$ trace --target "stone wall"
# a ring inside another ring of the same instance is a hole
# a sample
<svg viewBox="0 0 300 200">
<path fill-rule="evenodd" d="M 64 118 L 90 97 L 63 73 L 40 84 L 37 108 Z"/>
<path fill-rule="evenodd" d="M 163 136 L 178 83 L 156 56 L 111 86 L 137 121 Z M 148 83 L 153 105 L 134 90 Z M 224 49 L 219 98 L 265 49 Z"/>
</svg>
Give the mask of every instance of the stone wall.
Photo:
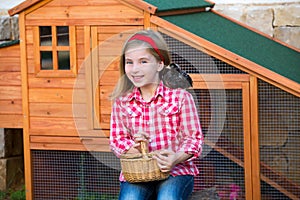
<svg viewBox="0 0 300 200">
<path fill-rule="evenodd" d="M 19 33 L 18 20 L 18 16 L 15 16 L 11 17 L 7 15 L 3 15 L 1 16 L 0 17 L 0 43 L 3 42 L 13 40 L 18 40 L 19 38 Z"/>
<path fill-rule="evenodd" d="M 264 4 L 216 4 L 214 9 L 236 20 L 246 24 L 251 27 L 256 29 L 270 36 L 286 43 L 299 49 L 300 49 L 300 2 L 299 2 Z"/>
</svg>

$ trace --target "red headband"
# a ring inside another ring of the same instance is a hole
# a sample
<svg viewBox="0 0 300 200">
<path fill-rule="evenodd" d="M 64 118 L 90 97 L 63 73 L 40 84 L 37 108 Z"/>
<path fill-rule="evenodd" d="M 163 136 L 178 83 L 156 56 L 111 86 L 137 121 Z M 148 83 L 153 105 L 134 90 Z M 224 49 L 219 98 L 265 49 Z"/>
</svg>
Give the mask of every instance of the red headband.
<svg viewBox="0 0 300 200">
<path fill-rule="evenodd" d="M 151 45 L 151 46 L 155 51 L 163 62 L 164 60 L 164 58 L 159 50 L 156 45 L 156 44 L 153 39 L 147 36 L 139 34 L 135 34 L 135 35 L 131 37 L 128 41 L 128 42 L 134 40 L 140 40 L 146 42 Z"/>
</svg>

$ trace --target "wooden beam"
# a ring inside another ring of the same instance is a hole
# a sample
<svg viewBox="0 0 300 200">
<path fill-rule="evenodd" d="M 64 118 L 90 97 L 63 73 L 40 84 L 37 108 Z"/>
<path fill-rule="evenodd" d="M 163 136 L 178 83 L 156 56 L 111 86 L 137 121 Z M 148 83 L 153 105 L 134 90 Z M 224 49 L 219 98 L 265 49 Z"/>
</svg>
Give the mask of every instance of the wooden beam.
<svg viewBox="0 0 300 200">
<path fill-rule="evenodd" d="M 90 77 L 92 86 L 91 96 L 92 98 L 90 103 L 92 104 L 93 116 L 92 115 L 93 124 L 93 128 L 100 128 L 100 123 L 99 125 L 100 117 L 100 107 L 101 103 L 100 99 L 99 76 L 99 47 L 98 28 L 96 27 L 92 27 L 91 32 L 91 47 L 92 51 L 91 53 L 92 57 L 92 61 L 91 65 L 92 69 L 92 73 Z"/>
<path fill-rule="evenodd" d="M 144 29 L 147 29 L 151 27 L 150 18 L 150 13 L 148 12 L 144 12 Z"/>
<path fill-rule="evenodd" d="M 139 8 L 152 14 L 156 14 L 155 13 L 157 9 L 158 8 L 144 1 L 138 0 L 120 0 L 126 2 L 127 2 L 127 3 Z"/>
<path fill-rule="evenodd" d="M 18 5 L 14 7 L 9 10 L 8 11 L 9 15 L 12 16 L 21 12 L 31 6 L 37 3 L 43 1 L 41 0 L 32 0 L 30 1 L 25 1 Z"/>
<path fill-rule="evenodd" d="M 242 83 L 242 94 L 243 114 L 243 132 L 244 144 L 244 161 L 245 185 L 245 189 L 246 199 L 249 200 L 253 199 L 253 191 L 254 193 L 252 186 L 252 168 L 251 161 L 252 163 L 251 157 L 252 159 L 251 150 L 251 134 L 250 105 L 250 95 L 249 82 Z"/>
<path fill-rule="evenodd" d="M 250 95 L 251 93 L 250 99 L 251 111 L 250 109 L 251 139 L 251 151 L 252 161 L 251 165 L 252 173 L 252 188 L 254 192 L 253 193 L 253 199 L 255 200 L 259 200 L 261 199 L 261 195 L 260 174 L 260 156 L 259 137 L 259 133 L 258 104 L 258 81 L 256 77 L 252 76 L 250 76 Z"/>
<path fill-rule="evenodd" d="M 28 104 L 29 100 L 28 87 L 28 78 L 27 73 L 28 69 L 27 62 L 26 33 L 25 22 L 25 14 L 23 11 L 19 16 L 19 29 L 20 35 L 21 41 L 20 39 L 21 65 L 22 88 L 22 95 L 23 117 L 23 144 L 24 158 L 25 178 L 26 199 L 30 200 L 33 199 L 32 181 L 31 154 L 30 148 L 29 125 L 29 108 Z"/>
<path fill-rule="evenodd" d="M 96 138 L 90 137 L 58 137 L 32 136 L 30 137 L 31 141 L 31 149 L 50 150 L 56 150 L 87 151 L 96 151 L 107 152 L 111 152 L 110 148 L 109 147 L 109 139 L 105 137 Z"/>
<path fill-rule="evenodd" d="M 80 69 L 85 72 L 85 78 L 84 82 L 86 83 L 86 101 L 87 119 L 87 126 L 89 129 L 93 129 L 93 116 L 92 97 L 92 92 L 93 88 L 92 81 L 92 64 L 91 45 L 91 27 L 89 26 L 84 26 L 84 54 L 85 60 L 83 65 L 81 66 L 85 69 Z M 77 90 L 79 89 L 75 87 L 74 89 Z"/>
</svg>

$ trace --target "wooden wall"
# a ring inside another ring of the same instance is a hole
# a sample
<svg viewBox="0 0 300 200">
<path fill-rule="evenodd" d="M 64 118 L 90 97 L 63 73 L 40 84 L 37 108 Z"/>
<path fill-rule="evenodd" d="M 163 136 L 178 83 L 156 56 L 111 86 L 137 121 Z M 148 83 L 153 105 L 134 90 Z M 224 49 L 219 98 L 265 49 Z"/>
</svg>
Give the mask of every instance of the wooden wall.
<svg viewBox="0 0 300 200">
<path fill-rule="evenodd" d="M 22 105 L 21 84 L 21 77 L 20 54 L 20 47 L 18 43 L 14 45 L 0 48 L 0 128 L 22 128 Z"/>
<path fill-rule="evenodd" d="M 29 149 L 61 150 L 94 150 L 109 151 L 108 143 L 110 106 L 103 107 L 104 103 L 100 105 L 100 99 L 94 99 L 104 97 L 98 87 L 103 87 L 99 82 L 99 77 L 102 73 L 101 69 L 91 63 L 96 60 L 92 55 L 95 48 L 103 41 L 123 31 L 131 29 L 142 28 L 144 24 L 144 13 L 130 5 L 119 1 L 107 0 L 96 1 L 92 0 L 83 1 L 81 0 L 67 1 L 55 0 L 52 1 L 43 1 L 33 6 L 24 13 L 23 35 L 26 39 L 24 46 L 26 53 L 26 60 L 24 68 L 27 72 L 26 78 L 28 85 L 28 91 L 24 91 L 27 95 L 24 105 L 29 117 L 25 122 L 28 125 L 25 131 L 29 136 Z M 76 57 L 77 73 L 75 77 L 52 77 L 48 75 L 45 77 L 36 76 L 36 60 L 34 50 L 34 42 L 36 41 L 35 30 L 39 26 L 75 26 L 76 48 Z M 101 126 L 97 125 L 101 112 L 106 114 L 100 118 L 105 120 L 106 126 Z M 118 79 L 109 72 L 105 76 L 116 79 Z M 118 41 L 120 46 L 123 44 L 125 36 L 123 36 L 122 40 Z M 116 51 L 113 46 L 109 51 Z M 96 58 L 100 61 L 107 58 Z M 104 99 L 110 91 L 106 91 Z M 105 112 L 98 111 L 103 108 Z M 95 95 L 95 89 L 99 92 Z M 118 70 L 116 65 L 114 70 Z M 116 83 L 117 80 L 110 81 Z M 107 100 L 105 104 L 110 104 Z M 113 86 L 108 88 L 112 90 Z"/>
</svg>

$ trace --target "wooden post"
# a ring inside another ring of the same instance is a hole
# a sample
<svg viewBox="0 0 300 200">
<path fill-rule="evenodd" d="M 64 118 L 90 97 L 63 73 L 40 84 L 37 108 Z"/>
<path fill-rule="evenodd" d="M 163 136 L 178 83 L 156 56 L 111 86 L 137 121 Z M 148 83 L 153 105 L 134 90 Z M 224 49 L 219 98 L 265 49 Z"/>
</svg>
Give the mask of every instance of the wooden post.
<svg viewBox="0 0 300 200">
<path fill-rule="evenodd" d="M 23 116 L 23 132 L 24 154 L 24 159 L 25 179 L 26 199 L 31 200 L 32 198 L 32 181 L 31 160 L 30 142 L 29 127 L 29 105 L 28 88 L 27 63 L 27 59 L 26 38 L 25 17 L 25 13 L 23 12 L 19 14 L 19 28 L 21 41 L 20 39 L 21 64 L 21 68 L 22 90 L 22 94 Z"/>
<path fill-rule="evenodd" d="M 251 97 L 250 95 L 251 113 L 250 111 L 251 115 L 250 117 L 251 121 L 251 144 L 252 152 L 251 150 L 252 160 L 252 178 L 253 184 L 252 182 L 253 192 L 253 199 L 258 200 L 262 199 L 261 198 L 260 177 L 260 167 L 259 146 L 259 127 L 258 122 L 259 124 L 258 117 L 258 87 L 257 78 L 253 76 L 250 76 L 250 91 Z"/>
<path fill-rule="evenodd" d="M 248 200 L 252 200 L 253 198 L 252 178 L 251 153 L 251 124 L 250 115 L 251 117 L 250 110 L 250 97 L 249 82 L 245 82 L 243 83 L 242 84 L 242 91 L 243 111 L 243 117 L 244 137 L 244 163 L 245 183 L 245 189 L 246 199 Z"/>
</svg>

